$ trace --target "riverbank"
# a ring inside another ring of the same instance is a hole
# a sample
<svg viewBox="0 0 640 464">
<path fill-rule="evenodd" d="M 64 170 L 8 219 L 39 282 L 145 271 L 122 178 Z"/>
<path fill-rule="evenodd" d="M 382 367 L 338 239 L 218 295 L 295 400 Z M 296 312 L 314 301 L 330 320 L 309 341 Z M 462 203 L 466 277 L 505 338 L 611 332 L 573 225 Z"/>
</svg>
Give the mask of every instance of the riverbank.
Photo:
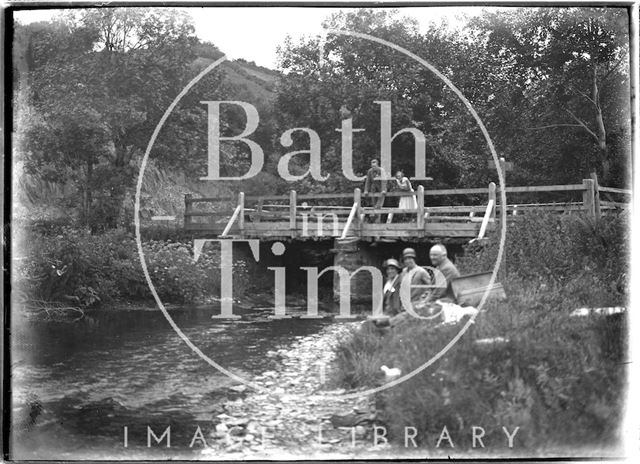
<svg viewBox="0 0 640 464">
<path fill-rule="evenodd" d="M 435 391 L 423 387 L 425 382 L 431 383 L 434 374 L 423 373 L 401 385 L 380 393 L 351 397 L 373 385 L 336 389 L 336 379 L 342 366 L 338 358 L 342 346 L 356 337 L 374 333 L 362 329 L 362 322 L 325 325 L 318 333 L 301 338 L 287 348 L 266 352 L 266 359 L 279 358 L 276 368 L 251 378 L 251 382 L 263 390 L 257 392 L 243 385 L 235 385 L 229 388 L 240 396 L 220 404 L 208 428 L 202 428 L 203 439 L 192 441 L 195 447 L 204 447 L 197 459 L 337 459 L 453 457 L 515 457 L 532 455 L 557 455 L 591 457 L 620 456 L 621 447 L 614 443 L 602 444 L 608 437 L 602 437 L 600 442 L 576 444 L 550 440 L 543 443 L 534 443 L 535 425 L 523 410 L 509 417 L 507 410 L 492 417 L 488 410 L 475 418 L 468 416 L 473 405 L 460 403 L 458 396 L 460 390 L 477 388 L 486 394 L 486 386 L 479 382 L 473 387 L 460 377 L 451 377 L 468 370 L 477 372 L 483 366 L 490 369 L 497 359 L 498 344 L 478 343 L 477 334 L 470 334 L 471 342 L 437 368 L 439 378 L 435 381 L 445 387 L 437 397 L 431 396 Z M 393 334 L 387 333 L 383 346 L 393 346 L 395 340 L 409 336 L 407 330 Z M 461 362 L 468 349 L 475 350 L 477 358 L 474 362 Z M 455 412 L 463 423 L 452 424 L 450 415 L 443 413 L 443 407 Z M 418 398 L 428 399 L 428 409 L 423 409 L 414 402 Z M 393 366 L 406 366 L 401 362 L 385 358 Z M 459 367 L 455 373 L 447 370 L 456 362 Z M 434 330 L 429 330 L 429 337 L 421 340 L 434 340 Z M 586 326 L 577 320 L 576 333 Z M 382 376 L 378 372 L 376 386 L 383 384 Z M 545 395 L 550 395 L 549 385 L 542 385 Z M 505 402 L 514 393 L 511 389 L 506 395 Z M 423 429 L 425 422 L 430 423 L 430 430 Z M 450 336 L 446 328 L 441 335 Z M 513 412 L 520 407 L 513 403 Z M 198 433 L 194 426 L 192 438 Z M 396 408 L 395 415 L 389 413 Z"/>
<path fill-rule="evenodd" d="M 508 228 L 505 249 L 508 272 L 502 281 L 507 295 L 506 301 L 488 301 L 460 340 L 428 369 L 391 389 L 377 394 L 376 403 L 381 419 L 388 425 L 390 441 L 403 444 L 406 424 L 416 424 L 419 446 L 426 448 L 439 438 L 445 423 L 452 441 L 472 452 L 472 442 L 467 439 L 469 426 L 482 426 L 485 442 L 500 442 L 505 452 L 512 452 L 504 442 L 503 427 L 511 431 L 519 427 L 513 448 L 538 455 L 545 449 L 562 449 L 562 456 L 589 445 L 605 455 L 622 453 L 622 423 L 625 407 L 628 354 L 628 325 L 626 312 L 609 315 L 592 314 L 579 308 L 628 307 L 628 230 L 624 215 L 593 222 L 581 217 L 536 216 L 523 219 Z M 428 362 L 446 346 L 469 320 L 467 315 L 460 323 L 453 325 L 434 325 L 421 321 L 396 327 L 382 335 L 376 330 L 356 331 L 337 347 L 337 380 L 348 389 L 374 386 L 382 364 L 396 367 L 407 374 Z M 497 253 L 496 237 L 491 237 L 489 245 L 477 248 L 468 247 L 457 265 L 463 275 L 492 269 Z"/>
<path fill-rule="evenodd" d="M 170 451 L 170 456 L 202 453 L 202 457 L 225 456 L 234 459 L 261 457 L 379 457 L 385 453 L 452 454 L 448 447 L 435 448 L 445 426 L 458 457 L 482 452 L 512 457 L 558 449 L 562 455 L 587 456 L 587 448 L 606 456 L 619 454 L 621 416 L 624 410 L 626 368 L 626 315 L 575 317 L 570 314 L 580 307 L 627 306 L 628 230 L 623 216 L 591 223 L 579 217 L 531 216 L 509 226 L 506 245 L 507 279 L 503 281 L 509 300 L 489 303 L 462 339 L 432 367 L 402 384 L 361 401 L 344 399 L 345 394 L 379 385 L 382 365 L 398 367 L 404 374 L 425 363 L 454 337 L 461 325 L 436 328 L 415 323 L 380 336 L 378 332 L 352 330 L 358 323 L 273 319 L 273 289 L 260 295 L 252 287 L 260 278 L 239 262 L 237 276 L 250 275 L 252 280 L 233 287 L 244 300 L 237 303 L 239 321 L 212 321 L 211 307 L 178 307 L 172 312 L 197 347 L 259 386 L 259 392 L 235 383 L 198 358 L 171 329 L 159 312 L 131 297 L 129 310 L 113 310 L 108 333 L 99 323 L 49 361 L 36 360 L 33 365 L 53 363 L 73 378 L 78 372 L 101 379 L 99 385 L 69 388 L 66 380 L 53 380 L 32 367 L 20 369 L 25 385 L 45 385 L 49 422 L 58 417 L 82 427 L 110 428 L 99 437 L 113 454 L 130 457 L 146 454 L 146 428 L 149 423 L 159 436 L 178 417 L 176 442 L 182 445 Z M 149 293 L 143 276 L 131 266 L 139 263 L 132 237 L 121 230 L 98 236 L 56 234 L 29 250 L 34 261 L 51 273 L 43 257 L 72 257 L 73 264 L 54 278 L 68 279 L 62 288 L 77 290 L 93 282 L 127 282 L 120 296 L 134 294 L 132 280 L 140 279 L 140 292 Z M 150 252 L 155 264 L 164 259 L 168 265 L 152 268 L 156 279 L 183 278 L 180 272 L 194 265 L 187 243 L 155 241 Z M 497 256 L 496 236 L 486 246 L 469 246 L 455 262 L 463 274 L 491 269 Z M 43 324 L 29 343 L 54 351 L 74 330 Z M 473 448 L 469 428 L 483 427 L 487 451 Z M 206 291 L 215 293 L 216 276 L 195 273 Z M 305 300 L 287 301 L 287 313 L 304 314 Z M 341 428 L 339 416 L 353 413 L 363 420 Z M 405 446 L 406 427 L 416 427 L 415 448 Z M 130 427 L 130 448 L 122 449 L 124 427 Z M 376 439 L 376 427 L 383 427 L 389 444 Z M 112 308 L 102 302 L 87 311 L 110 312 Z M 191 443 L 199 425 L 206 443 Z M 514 448 L 509 448 L 503 428 L 514 435 Z M 128 360 L 136 361 L 121 372 L 118 365 Z M 98 415 L 106 407 L 116 419 Z M 97 338 L 106 338 L 98 351 L 94 345 Z M 150 325 L 160 332 L 148 339 Z M 140 313 L 135 318 L 119 317 L 125 313 Z M 324 315 L 329 316 L 333 306 L 327 304 Z M 164 455 L 161 444 L 152 451 Z"/>
<path fill-rule="evenodd" d="M 23 227 L 23 233 L 17 235 L 13 248 L 12 305 L 19 310 L 53 320 L 74 319 L 90 310 L 139 309 L 143 310 L 155 308 L 156 304 L 142 266 L 137 242 L 133 232 L 121 229 L 91 235 L 88 230 L 62 225 Z M 147 272 L 163 305 L 168 308 L 181 308 L 200 305 L 219 305 L 221 294 L 220 249 L 215 243 L 206 245 L 194 260 L 193 237 L 178 229 L 144 230 L 141 245 Z M 274 308 L 274 283 L 268 255 L 257 261 L 248 247 L 234 247 L 232 280 L 234 305 L 241 309 Z M 292 276 L 287 282 L 286 307 L 293 309 L 306 307 L 305 285 Z M 323 252 L 309 253 L 303 257 L 312 263 L 319 259 L 327 259 Z M 323 291 L 319 297 L 321 304 L 332 304 L 332 294 Z"/>
<path fill-rule="evenodd" d="M 416 437 L 416 447 L 399 440 L 380 394 L 354 398 L 343 397 L 364 388 L 344 388 L 335 384 L 341 367 L 336 354 L 360 326 L 360 322 L 331 322 L 324 320 L 280 320 L 212 321 L 208 310 L 175 312 L 176 322 L 197 346 L 226 368 L 260 388 L 256 390 L 231 379 L 197 357 L 169 327 L 160 312 L 145 314 L 135 311 L 124 313 L 98 311 L 96 325 L 83 321 L 84 331 L 79 333 L 79 324 L 44 324 L 15 335 L 21 345 L 14 350 L 14 407 L 13 418 L 18 420 L 24 442 L 34 445 L 22 455 L 34 458 L 87 458 L 134 459 L 138 457 L 232 460 L 257 459 L 320 459 L 397 458 L 505 456 L 514 457 L 532 454 L 530 449 L 522 447 L 517 432 L 515 449 L 504 449 L 506 437 L 484 439 L 485 448 L 471 448 L 471 427 L 475 425 L 493 431 L 489 415 L 476 423 L 467 423 L 461 433 L 438 415 L 438 407 L 421 415 L 402 409 L 403 426 L 418 428 L 431 417 L 441 434 L 444 425 L 450 428 L 454 448 L 430 434 L 425 442 L 421 431 Z M 582 447 L 564 448 L 547 446 L 538 453 L 580 456 L 616 456 L 615 451 Z M 413 398 L 429 393 L 419 385 L 411 396 L 402 391 L 404 408 L 414 408 Z M 158 438 L 170 427 L 171 446 L 167 449 L 167 437 L 147 447 L 148 426 Z M 403 387 L 404 383 L 388 391 L 388 395 Z M 460 364 L 461 371 L 475 368 Z M 37 339 L 39 350 L 30 349 Z M 47 456 L 41 455 L 38 450 L 46 450 Z"/>
<path fill-rule="evenodd" d="M 48 224 L 22 228 L 22 233 L 15 235 L 12 260 L 13 264 L 12 283 L 17 305 L 28 304 L 36 308 L 40 306 L 46 307 L 65 306 L 83 310 L 102 307 L 111 308 L 123 306 L 144 308 L 154 304 L 141 264 L 136 241 L 132 231 L 120 230 L 110 230 L 100 234 L 91 234 L 88 230 L 64 225 Z M 147 270 L 163 303 L 178 305 L 214 302 L 219 295 L 220 280 L 218 250 L 206 246 L 196 262 L 193 258 L 193 242 L 179 230 L 146 232 L 142 245 Z M 235 265 L 239 275 L 244 273 L 245 262 L 239 259 Z M 239 279 L 235 283 L 240 292 L 246 287 L 246 283 Z"/>
</svg>

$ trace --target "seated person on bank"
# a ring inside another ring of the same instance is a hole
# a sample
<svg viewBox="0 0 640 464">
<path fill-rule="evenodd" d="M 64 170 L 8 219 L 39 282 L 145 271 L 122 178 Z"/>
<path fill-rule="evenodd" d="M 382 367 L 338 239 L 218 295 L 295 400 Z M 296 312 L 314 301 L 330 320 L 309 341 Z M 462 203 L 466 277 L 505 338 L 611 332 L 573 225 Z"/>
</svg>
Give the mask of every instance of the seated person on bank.
<svg viewBox="0 0 640 464">
<path fill-rule="evenodd" d="M 391 258 L 386 260 L 383 265 L 386 275 L 386 279 L 383 290 L 383 311 L 385 316 L 394 316 L 402 311 L 402 304 L 400 298 L 400 291 L 401 279 L 400 274 L 401 270 L 401 266 L 396 259 Z"/>
<path fill-rule="evenodd" d="M 407 284 L 411 286 L 410 300 L 414 310 L 421 312 L 418 308 L 428 295 L 428 288 L 432 283 L 429 273 L 422 267 L 417 265 L 415 260 L 416 256 L 415 250 L 411 248 L 406 248 L 402 253 L 405 266 L 400 276 L 401 283 L 407 280 Z M 392 317 L 390 322 L 392 326 L 412 318 L 411 314 L 409 314 L 403 306 L 400 296 L 400 306 L 401 312 L 395 316 Z"/>
<path fill-rule="evenodd" d="M 445 246 L 441 244 L 435 244 L 430 250 L 430 259 L 433 267 L 441 273 L 440 279 L 444 276 L 445 282 L 433 289 L 428 298 L 428 302 L 435 302 L 436 300 L 440 300 L 444 302 L 456 302 L 456 300 L 452 290 L 451 283 L 452 280 L 461 276 L 455 265 L 450 261 L 447 255 L 447 250 Z M 438 283 L 438 276 L 436 276 L 436 283 Z"/>
</svg>

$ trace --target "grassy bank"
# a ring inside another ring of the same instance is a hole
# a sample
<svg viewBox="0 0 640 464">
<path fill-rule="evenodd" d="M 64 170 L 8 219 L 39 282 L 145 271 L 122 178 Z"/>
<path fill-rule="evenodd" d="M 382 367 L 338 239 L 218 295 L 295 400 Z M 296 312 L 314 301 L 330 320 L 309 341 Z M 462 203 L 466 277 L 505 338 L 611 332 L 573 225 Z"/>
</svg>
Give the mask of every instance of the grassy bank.
<svg viewBox="0 0 640 464">
<path fill-rule="evenodd" d="M 609 217 L 597 223 L 578 217 L 535 215 L 509 226 L 507 245 L 508 278 L 503 282 L 509 300 L 489 302 L 465 335 L 439 360 L 426 370 L 399 385 L 378 394 L 377 402 L 381 417 L 392 439 L 403 445 L 406 426 L 418 429 L 417 445 L 433 448 L 445 425 L 457 449 L 471 448 L 471 426 L 485 428 L 484 444 L 493 452 L 508 445 L 501 427 L 518 428 L 513 450 L 540 449 L 551 446 L 616 446 L 622 416 L 625 384 L 626 316 L 569 317 L 575 308 L 624 305 L 626 301 L 626 288 L 628 232 L 625 216 Z M 337 350 L 337 382 L 349 387 L 371 386 L 380 383 L 380 365 L 399 367 L 405 374 L 421 366 L 440 351 L 461 328 L 466 319 L 456 326 L 441 327 L 426 322 L 407 324 L 382 335 L 372 328 L 354 332 L 343 340 Z M 488 246 L 468 248 L 458 262 L 462 274 L 490 270 L 495 262 L 498 247 L 494 239 Z M 490 343 L 479 341 L 501 336 L 505 341 Z M 449 449 L 445 440 L 442 452 Z"/>
</svg>

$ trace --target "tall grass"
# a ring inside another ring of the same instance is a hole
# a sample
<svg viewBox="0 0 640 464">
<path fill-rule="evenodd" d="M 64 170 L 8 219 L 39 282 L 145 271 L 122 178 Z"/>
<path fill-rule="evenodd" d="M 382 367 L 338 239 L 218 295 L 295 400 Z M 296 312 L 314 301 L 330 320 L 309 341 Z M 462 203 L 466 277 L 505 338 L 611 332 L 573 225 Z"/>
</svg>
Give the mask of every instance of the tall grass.
<svg viewBox="0 0 640 464">
<path fill-rule="evenodd" d="M 619 305 L 626 302 L 626 287 L 628 232 L 624 216 L 605 218 L 597 224 L 584 218 L 535 215 L 509 226 L 507 248 L 508 275 L 504 283 L 509 299 L 489 302 L 469 330 L 456 345 L 431 367 L 399 385 L 378 393 L 377 401 L 382 419 L 393 439 L 404 444 L 405 426 L 417 427 L 419 445 L 432 447 L 445 425 L 457 447 L 470 448 L 470 427 L 479 425 L 486 430 L 485 442 L 494 447 L 507 447 L 502 427 L 520 427 L 513 447 L 518 450 L 557 446 L 616 446 L 622 414 L 625 383 L 626 316 L 571 317 L 569 313 L 581 306 Z M 373 386 L 381 381 L 380 365 L 399 367 L 404 374 L 413 371 L 439 352 L 462 326 L 446 326 L 417 322 L 397 327 L 382 335 L 377 330 L 356 330 L 337 347 L 336 381 L 348 387 Z M 459 264 L 462 274 L 492 269 L 497 251 L 495 241 L 482 248 L 467 248 Z M 480 343 L 476 340 L 501 337 L 507 342 Z"/>
</svg>

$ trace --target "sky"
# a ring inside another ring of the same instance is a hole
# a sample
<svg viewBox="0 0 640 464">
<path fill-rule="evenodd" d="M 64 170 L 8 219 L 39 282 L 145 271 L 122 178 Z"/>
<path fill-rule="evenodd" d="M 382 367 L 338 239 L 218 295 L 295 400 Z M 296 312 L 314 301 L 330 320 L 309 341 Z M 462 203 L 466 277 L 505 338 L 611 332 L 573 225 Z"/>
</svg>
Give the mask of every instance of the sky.
<svg viewBox="0 0 640 464">
<path fill-rule="evenodd" d="M 202 40 L 212 42 L 231 59 L 241 58 L 275 70 L 277 63 L 277 46 L 282 44 L 288 34 L 294 41 L 305 35 L 315 35 L 322 32 L 321 22 L 331 14 L 349 8 L 273 7 L 195 7 L 182 9 L 192 16 L 197 36 Z M 470 6 L 453 6 L 451 7 L 416 7 L 400 8 L 401 14 L 417 19 L 422 31 L 426 31 L 432 21 L 439 22 L 445 17 L 452 27 L 461 24 L 460 14 L 477 15 L 484 9 L 496 9 Z M 52 19 L 60 10 L 15 11 L 15 18 L 23 24 Z"/>
</svg>

